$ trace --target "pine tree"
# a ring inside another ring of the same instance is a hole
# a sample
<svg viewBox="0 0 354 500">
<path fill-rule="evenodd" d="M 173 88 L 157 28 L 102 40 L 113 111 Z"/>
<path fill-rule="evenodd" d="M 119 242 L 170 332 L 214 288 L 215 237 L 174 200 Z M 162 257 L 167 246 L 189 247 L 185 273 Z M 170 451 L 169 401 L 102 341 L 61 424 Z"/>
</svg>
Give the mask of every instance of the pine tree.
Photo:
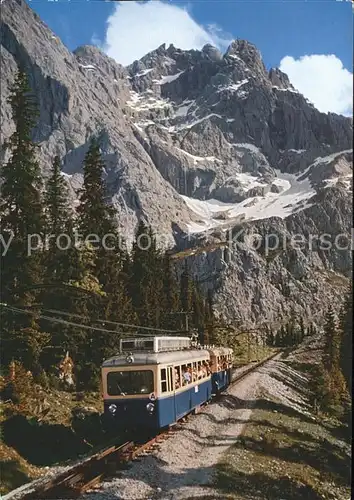
<svg viewBox="0 0 354 500">
<path fill-rule="evenodd" d="M 2 229 L 13 233 L 15 238 L 27 241 L 27 234 L 42 234 L 43 226 L 43 213 L 41 197 L 41 174 L 39 165 L 36 159 L 36 146 L 32 139 L 31 133 L 36 121 L 38 111 L 29 83 L 27 75 L 20 70 L 11 89 L 8 101 L 12 110 L 12 114 L 15 125 L 15 131 L 5 144 L 5 148 L 11 150 L 11 157 L 7 164 L 1 168 L 1 175 L 3 179 L 1 208 L 2 222 Z"/>
<path fill-rule="evenodd" d="M 268 346 L 274 346 L 275 344 L 275 336 L 273 331 L 272 328 L 268 328 L 267 326 L 266 341 Z"/>
<path fill-rule="evenodd" d="M 191 293 L 192 327 L 198 330 L 199 335 L 204 332 L 205 326 L 205 320 L 204 301 L 196 283 L 194 281 L 191 286 Z"/>
<path fill-rule="evenodd" d="M 154 326 L 158 327 L 160 324 L 160 319 L 162 311 L 162 305 L 161 300 L 163 284 L 161 276 L 162 270 L 162 256 L 156 245 L 156 239 L 151 229 L 140 220 L 136 234 L 136 238 L 133 244 L 132 254 L 131 277 L 129 289 L 134 309 L 139 319 L 140 325 Z"/>
<path fill-rule="evenodd" d="M 110 321 L 124 323 L 136 324 L 138 320 L 133 308 L 132 300 L 129 295 L 130 265 L 131 266 L 128 252 L 122 250 L 118 253 L 111 252 L 107 256 L 107 277 L 103 286 L 103 289 L 106 294 L 106 299 L 104 308 L 103 317 Z M 105 357 L 110 354 L 109 351 L 117 350 L 120 337 L 119 335 L 112 335 L 111 338 L 105 337 L 105 346 L 102 346 L 105 351 L 102 356 Z"/>
<path fill-rule="evenodd" d="M 324 359 L 325 368 L 330 371 L 336 366 L 338 365 L 339 357 L 339 353 L 338 336 L 336 320 L 334 312 L 331 306 L 330 306 L 325 318 L 324 333 L 325 338 Z"/>
<path fill-rule="evenodd" d="M 177 329 L 176 317 L 172 314 L 178 312 L 178 284 L 174 275 L 173 270 L 173 264 L 171 260 L 170 254 L 166 252 L 163 259 L 162 291 L 162 326 L 167 329 Z"/>
<path fill-rule="evenodd" d="M 205 331 L 204 340 L 205 344 L 213 344 L 215 340 L 215 318 L 213 305 L 213 301 L 212 290 L 208 289 L 207 297 L 204 304 L 205 316 Z"/>
<path fill-rule="evenodd" d="M 10 160 L 1 168 L 2 186 L 2 197 L 0 209 L 3 237 L 12 239 L 9 249 L 2 259 L 1 272 L 1 301 L 22 307 L 32 307 L 36 300 L 36 294 L 33 288 L 42 278 L 41 255 L 38 249 L 30 253 L 28 242 L 36 240 L 36 244 L 43 241 L 44 223 L 41 189 L 41 174 L 39 164 L 36 158 L 36 146 L 32 139 L 32 130 L 36 122 L 38 111 L 29 83 L 28 77 L 23 71 L 19 71 L 10 92 L 8 101 L 11 107 L 15 130 L 5 145 L 5 149 L 10 150 Z M 6 346 L 6 356 L 2 359 L 5 363 L 15 355 L 25 366 L 36 373 L 40 372 L 39 358 L 42 347 L 48 342 L 48 336 L 40 332 L 37 320 L 39 312 L 34 310 L 32 315 L 15 315 L 6 313 L 2 315 L 2 333 Z"/>
<path fill-rule="evenodd" d="M 47 182 L 45 198 L 46 226 L 46 243 L 45 262 L 47 279 L 51 282 L 57 281 L 62 282 L 66 282 L 72 278 L 73 269 L 77 264 L 77 252 L 73 245 L 74 241 L 73 214 L 70 208 L 68 200 L 68 190 L 66 182 L 61 174 L 60 165 L 60 160 L 57 155 L 54 159 L 51 174 Z"/>
<path fill-rule="evenodd" d="M 353 306 L 352 285 L 351 285 L 341 312 L 340 321 L 341 336 L 339 358 L 340 367 L 345 380 L 348 392 L 351 396 L 352 392 L 352 355 L 353 317 Z"/>
<path fill-rule="evenodd" d="M 114 223 L 113 225 L 114 210 L 108 202 L 102 178 L 104 169 L 104 164 L 102 160 L 99 143 L 96 139 L 92 139 L 87 153 L 85 157 L 83 168 L 84 172 L 84 177 L 83 188 L 78 192 L 80 205 L 76 209 L 79 217 L 78 224 L 80 232 L 85 237 L 92 233 L 102 237 L 106 234 L 114 232 Z"/>
<path fill-rule="evenodd" d="M 280 329 L 279 336 L 279 346 L 283 347 L 287 346 L 288 339 L 287 338 L 287 331 L 285 326 L 283 324 Z"/>
<path fill-rule="evenodd" d="M 77 208 L 79 233 L 87 242 L 87 238 L 95 239 L 95 259 L 96 275 L 101 283 L 104 283 L 108 273 L 106 261 L 108 252 L 118 251 L 118 238 L 117 229 L 114 223 L 114 218 L 115 212 L 112 206 L 108 201 L 103 180 L 104 164 L 102 160 L 99 143 L 96 139 L 92 139 L 87 154 L 86 154 L 83 167 L 84 177 L 83 187 L 78 193 L 80 205 Z"/>
<path fill-rule="evenodd" d="M 75 322 L 82 322 L 88 324 L 92 324 L 100 315 L 103 308 L 102 304 L 106 296 L 98 279 L 95 274 L 95 264 L 96 254 L 93 248 L 88 244 L 86 244 L 81 247 L 79 254 L 79 276 L 77 280 L 70 281 L 70 285 L 78 289 L 78 293 L 73 292 L 72 297 L 72 305 L 69 306 L 69 311 L 73 314 L 79 314 L 86 320 L 78 320 L 74 315 L 72 321 Z M 97 390 L 98 378 L 100 366 L 102 359 L 101 345 L 104 345 L 103 339 L 109 334 L 93 330 L 81 329 L 77 327 L 69 328 L 69 335 L 67 336 L 68 348 L 71 356 L 74 360 L 76 368 L 77 381 L 80 387 L 90 389 Z"/>
<path fill-rule="evenodd" d="M 191 304 L 192 300 L 191 293 L 191 280 L 189 274 L 188 263 L 186 259 L 184 269 L 181 275 L 180 280 L 180 307 L 182 311 L 189 312 L 191 311 Z"/>
</svg>

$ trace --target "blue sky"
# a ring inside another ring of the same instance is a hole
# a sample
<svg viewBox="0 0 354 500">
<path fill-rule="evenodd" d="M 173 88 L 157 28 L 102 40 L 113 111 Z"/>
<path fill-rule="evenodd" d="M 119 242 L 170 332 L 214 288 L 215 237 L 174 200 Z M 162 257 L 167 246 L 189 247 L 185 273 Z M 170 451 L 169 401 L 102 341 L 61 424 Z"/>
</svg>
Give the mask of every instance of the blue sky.
<svg viewBox="0 0 354 500">
<path fill-rule="evenodd" d="M 331 94 L 338 85 L 343 84 L 345 89 L 338 91 L 337 107 L 346 107 L 343 99 L 348 100 L 348 76 L 352 69 L 352 2 L 344 0 L 260 0 L 224 0 L 156 1 L 140 2 L 140 6 L 133 2 L 112 2 L 101 0 L 57 0 L 27 0 L 43 20 L 62 40 L 72 50 L 80 45 L 96 43 L 101 45 L 107 53 L 118 61 L 127 64 L 165 41 L 186 48 L 197 48 L 210 41 L 224 50 L 232 38 L 244 38 L 255 44 L 261 51 L 266 67 L 280 67 L 287 70 L 292 81 L 301 86 L 305 73 L 311 74 L 313 79 L 317 74 L 321 79 L 336 78 L 328 90 Z M 311 60 L 299 60 L 304 56 L 311 56 Z M 321 99 L 324 106 L 327 99 L 325 94 Z M 317 55 L 323 59 L 312 59 Z"/>
</svg>

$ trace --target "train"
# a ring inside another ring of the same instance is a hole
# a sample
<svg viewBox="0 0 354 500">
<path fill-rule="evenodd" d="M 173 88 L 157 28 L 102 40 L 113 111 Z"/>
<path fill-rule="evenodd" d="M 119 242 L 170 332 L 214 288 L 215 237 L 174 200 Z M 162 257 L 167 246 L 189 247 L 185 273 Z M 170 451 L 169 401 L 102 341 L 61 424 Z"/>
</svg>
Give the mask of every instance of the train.
<svg viewBox="0 0 354 500">
<path fill-rule="evenodd" d="M 119 354 L 104 361 L 101 367 L 102 387 L 104 411 L 103 415 L 107 426 L 118 431 L 131 431 L 136 430 L 156 432 L 171 426 L 191 412 L 198 412 L 200 407 L 229 386 L 231 378 L 233 352 L 231 348 L 197 345 L 188 337 L 154 337 L 121 339 Z"/>
</svg>

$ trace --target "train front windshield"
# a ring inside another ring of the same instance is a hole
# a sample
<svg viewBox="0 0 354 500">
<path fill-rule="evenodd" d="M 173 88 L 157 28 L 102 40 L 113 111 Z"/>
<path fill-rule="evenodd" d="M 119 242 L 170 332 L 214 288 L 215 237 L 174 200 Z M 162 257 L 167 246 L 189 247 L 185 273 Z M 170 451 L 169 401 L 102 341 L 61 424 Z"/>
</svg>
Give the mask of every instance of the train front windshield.
<svg viewBox="0 0 354 500">
<path fill-rule="evenodd" d="M 138 371 L 119 371 L 109 372 L 107 375 L 107 391 L 108 395 L 113 396 L 138 395 L 139 394 L 149 394 L 154 391 L 153 376 L 153 372 L 149 370 L 142 370 Z"/>
</svg>

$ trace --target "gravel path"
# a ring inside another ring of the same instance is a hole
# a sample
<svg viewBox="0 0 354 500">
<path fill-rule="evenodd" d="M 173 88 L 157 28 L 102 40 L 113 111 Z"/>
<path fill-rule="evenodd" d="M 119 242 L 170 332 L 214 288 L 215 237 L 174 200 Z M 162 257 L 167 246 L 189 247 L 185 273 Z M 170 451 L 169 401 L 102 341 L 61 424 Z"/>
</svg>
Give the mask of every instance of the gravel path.
<svg viewBox="0 0 354 500">
<path fill-rule="evenodd" d="M 83 497 L 87 500 L 149 500 L 180 500 L 194 498 L 224 498 L 212 486 L 216 471 L 215 467 L 222 455 L 235 441 L 242 432 L 243 428 L 252 413 L 252 402 L 256 397 L 260 379 L 275 362 L 271 360 L 266 366 L 261 367 L 224 393 L 219 401 L 205 407 L 198 415 L 194 416 L 188 422 L 178 426 L 178 431 L 160 445 L 158 450 L 136 462 L 128 469 L 115 478 L 101 484 L 100 490 L 87 494 Z"/>
</svg>

